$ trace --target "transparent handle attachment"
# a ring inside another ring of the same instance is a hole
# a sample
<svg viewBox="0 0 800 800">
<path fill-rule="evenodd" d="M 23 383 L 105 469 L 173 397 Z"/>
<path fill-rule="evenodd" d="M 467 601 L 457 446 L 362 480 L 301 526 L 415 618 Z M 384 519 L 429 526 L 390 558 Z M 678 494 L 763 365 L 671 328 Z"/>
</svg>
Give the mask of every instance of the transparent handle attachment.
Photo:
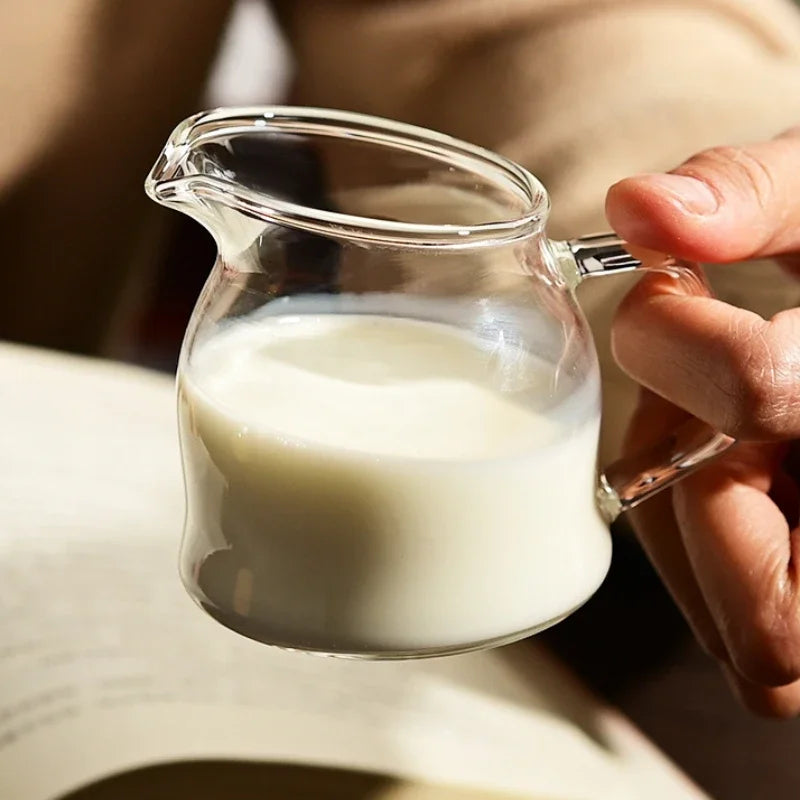
<svg viewBox="0 0 800 800">
<path fill-rule="evenodd" d="M 609 521 L 646 500 L 725 452 L 736 442 L 733 438 L 714 429 L 700 420 L 692 418 L 679 426 L 665 439 L 643 452 L 616 461 L 600 475 L 598 490 L 598 506 Z M 613 234 L 600 234 L 553 244 L 562 272 L 572 289 L 585 279 L 644 268 L 674 274 L 694 273 L 689 265 L 671 257 L 632 250 L 626 242 Z"/>
</svg>

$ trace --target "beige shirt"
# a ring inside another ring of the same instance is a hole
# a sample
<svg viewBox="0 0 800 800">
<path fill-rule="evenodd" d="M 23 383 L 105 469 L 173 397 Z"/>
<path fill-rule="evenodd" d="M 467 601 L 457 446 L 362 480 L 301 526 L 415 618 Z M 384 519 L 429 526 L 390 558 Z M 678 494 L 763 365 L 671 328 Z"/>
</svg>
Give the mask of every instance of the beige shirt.
<svg viewBox="0 0 800 800">
<path fill-rule="evenodd" d="M 608 184 L 630 173 L 669 168 L 699 148 L 768 137 L 800 121 L 800 15 L 790 0 L 284 0 L 274 3 L 298 64 L 292 102 L 365 111 L 430 126 L 493 148 L 525 164 L 545 182 L 554 198 L 550 235 L 569 236 L 604 228 L 603 200 Z M 147 224 L 165 217 L 143 197 L 142 179 L 175 122 L 194 111 L 229 10 L 230 0 L 0 0 L 4 23 L 0 28 L 0 234 L 4 256 L 0 277 L 0 336 L 73 350 L 102 351 L 125 306 L 146 288 L 158 227 Z M 766 313 L 800 302 L 800 290 L 768 265 L 716 269 L 713 281 L 724 297 Z M 607 346 L 609 319 L 627 281 L 615 279 L 587 286 L 580 294 L 593 324 L 605 369 L 607 406 L 618 409 L 631 405 L 632 389 L 611 363 Z"/>
</svg>

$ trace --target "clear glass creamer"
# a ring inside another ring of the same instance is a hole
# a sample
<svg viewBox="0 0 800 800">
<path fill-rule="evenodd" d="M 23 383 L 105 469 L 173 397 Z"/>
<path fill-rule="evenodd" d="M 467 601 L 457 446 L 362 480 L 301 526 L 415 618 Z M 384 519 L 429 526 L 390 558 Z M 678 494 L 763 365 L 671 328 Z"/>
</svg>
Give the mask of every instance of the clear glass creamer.
<svg viewBox="0 0 800 800">
<path fill-rule="evenodd" d="M 210 615 L 234 630 L 267 644 L 333 655 L 386 658 L 440 655 L 507 643 L 552 625 L 582 604 L 603 581 L 611 558 L 609 520 L 731 444 L 729 439 L 692 420 L 659 448 L 598 475 L 596 467 L 601 401 L 598 364 L 589 329 L 573 293 L 583 277 L 641 265 L 612 235 L 558 243 L 544 236 L 549 201 L 544 187 L 522 167 L 487 151 L 430 131 L 362 115 L 311 109 L 277 107 L 221 110 L 192 117 L 176 128 L 147 180 L 147 193 L 156 201 L 190 215 L 211 231 L 220 251 L 186 333 L 178 371 L 179 423 L 187 507 L 179 570 L 188 592 Z"/>
</svg>

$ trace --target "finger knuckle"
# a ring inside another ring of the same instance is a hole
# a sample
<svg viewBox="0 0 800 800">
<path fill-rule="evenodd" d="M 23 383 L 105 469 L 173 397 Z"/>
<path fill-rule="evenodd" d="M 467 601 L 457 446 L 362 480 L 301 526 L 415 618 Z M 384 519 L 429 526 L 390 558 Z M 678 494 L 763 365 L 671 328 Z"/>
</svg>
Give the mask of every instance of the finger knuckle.
<svg viewBox="0 0 800 800">
<path fill-rule="evenodd" d="M 690 170 L 694 168 L 711 173 L 701 176 L 715 186 L 715 176 L 722 174 L 727 182 L 732 182 L 745 193 L 754 197 L 762 210 L 769 208 L 776 193 L 777 182 L 769 164 L 758 155 L 754 150 L 743 147 L 731 146 L 719 146 L 707 150 L 687 165 Z"/>
<path fill-rule="evenodd" d="M 800 365 L 792 352 L 776 345 L 766 328 L 760 327 L 745 336 L 735 332 L 731 338 L 738 343 L 731 355 L 734 384 L 731 390 L 733 401 L 727 426 L 731 433 L 738 438 L 754 440 L 770 440 L 783 437 L 792 427 L 793 421 L 800 413 L 800 394 L 797 389 L 800 378 Z"/>
</svg>

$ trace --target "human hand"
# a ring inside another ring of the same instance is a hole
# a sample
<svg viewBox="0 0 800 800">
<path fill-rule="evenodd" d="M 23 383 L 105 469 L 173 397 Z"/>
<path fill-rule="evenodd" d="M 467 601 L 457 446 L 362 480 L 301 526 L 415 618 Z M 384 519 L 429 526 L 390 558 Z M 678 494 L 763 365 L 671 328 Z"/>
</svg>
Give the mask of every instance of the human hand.
<svg viewBox="0 0 800 800">
<path fill-rule="evenodd" d="M 742 700 L 757 713 L 794 717 L 800 709 L 800 442 L 800 308 L 782 312 L 768 320 L 728 305 L 697 289 L 698 285 L 655 273 L 645 276 L 621 304 L 611 338 L 617 362 L 645 388 L 628 434 L 628 450 L 636 450 L 662 437 L 687 411 L 741 442 L 712 465 L 692 475 L 630 515 L 639 537 L 702 645 L 717 659 Z M 800 127 L 772 141 L 741 148 L 719 148 L 697 155 L 670 174 L 633 177 L 614 185 L 607 196 L 607 214 L 613 228 L 631 243 L 693 261 L 721 263 L 778 255 L 789 269 L 798 269 L 800 256 Z"/>
</svg>

